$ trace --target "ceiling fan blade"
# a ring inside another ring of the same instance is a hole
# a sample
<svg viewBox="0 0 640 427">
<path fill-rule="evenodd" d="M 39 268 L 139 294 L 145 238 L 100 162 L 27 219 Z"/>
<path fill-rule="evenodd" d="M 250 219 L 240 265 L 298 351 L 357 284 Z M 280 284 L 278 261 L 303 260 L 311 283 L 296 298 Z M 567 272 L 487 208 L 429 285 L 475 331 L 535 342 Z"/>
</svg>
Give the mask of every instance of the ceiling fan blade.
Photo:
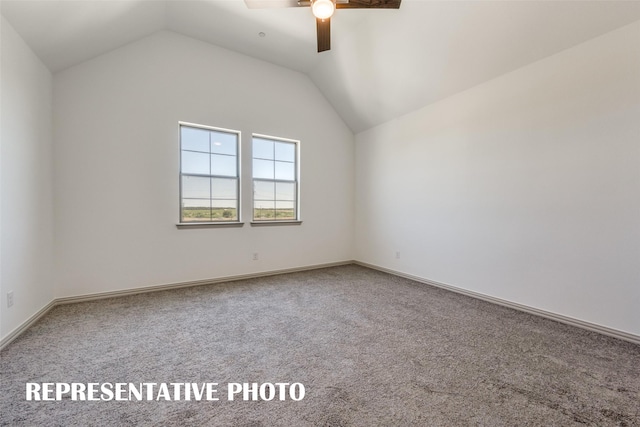
<svg viewBox="0 0 640 427">
<path fill-rule="evenodd" d="M 292 7 L 309 6 L 310 2 L 309 1 L 287 0 L 244 0 L 246 6 L 250 9 L 278 8 Z"/>
<path fill-rule="evenodd" d="M 400 9 L 401 0 L 350 0 L 345 3 L 340 1 L 336 1 L 336 8 L 341 9 L 366 8 L 375 8 L 396 9 Z"/>
<path fill-rule="evenodd" d="M 402 0 L 335 0 L 336 8 L 341 9 L 366 8 L 382 8 L 399 9 Z M 243 0 L 249 9 L 297 7 L 309 7 L 311 4 L 311 0 Z"/>
<path fill-rule="evenodd" d="M 329 51 L 331 47 L 330 28 L 330 18 L 324 20 L 316 19 L 317 25 L 317 42 L 318 52 Z"/>
<path fill-rule="evenodd" d="M 341 9 L 371 8 L 386 9 L 399 9 L 402 0 L 333 0 L 336 8 Z M 247 7 L 251 9 L 266 8 L 301 7 L 309 7 L 313 0 L 244 0 Z M 317 25 L 317 49 L 319 53 L 330 50 L 331 49 L 330 18 L 326 19 L 316 19 Z"/>
</svg>

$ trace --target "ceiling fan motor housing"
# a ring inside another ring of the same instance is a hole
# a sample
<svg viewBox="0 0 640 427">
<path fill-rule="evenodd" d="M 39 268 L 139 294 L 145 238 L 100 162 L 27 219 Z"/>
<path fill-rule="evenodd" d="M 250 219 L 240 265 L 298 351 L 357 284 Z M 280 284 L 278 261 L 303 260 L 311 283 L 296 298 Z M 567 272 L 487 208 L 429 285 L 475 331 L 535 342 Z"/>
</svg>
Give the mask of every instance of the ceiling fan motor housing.
<svg viewBox="0 0 640 427">
<path fill-rule="evenodd" d="M 399 9 L 402 0 L 244 0 L 249 8 L 293 7 L 311 7 L 313 14 L 316 18 L 317 24 L 317 40 L 318 52 L 330 50 L 330 19 L 336 9 L 360 9 L 364 8 L 375 9 Z"/>
</svg>

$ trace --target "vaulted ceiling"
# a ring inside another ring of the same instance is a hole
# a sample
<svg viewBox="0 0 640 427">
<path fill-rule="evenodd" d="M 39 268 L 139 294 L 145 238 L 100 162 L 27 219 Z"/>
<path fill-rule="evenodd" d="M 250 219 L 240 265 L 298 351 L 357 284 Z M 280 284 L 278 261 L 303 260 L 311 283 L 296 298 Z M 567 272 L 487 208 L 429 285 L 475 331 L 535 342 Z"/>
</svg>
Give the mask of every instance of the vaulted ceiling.
<svg viewBox="0 0 640 427">
<path fill-rule="evenodd" d="M 243 0 L 156 1 L 152 0 L 111 1 L 107 0 L 1 0 L 1 12 L 52 72 L 60 71 L 160 30 L 169 30 L 308 74 L 354 132 L 362 131 L 610 31 L 640 19 L 640 1 L 553 1 L 509 1 L 403 0 L 400 10 L 339 9 L 332 19 L 332 50 L 317 54 L 315 20 L 308 8 L 249 9 Z"/>
</svg>

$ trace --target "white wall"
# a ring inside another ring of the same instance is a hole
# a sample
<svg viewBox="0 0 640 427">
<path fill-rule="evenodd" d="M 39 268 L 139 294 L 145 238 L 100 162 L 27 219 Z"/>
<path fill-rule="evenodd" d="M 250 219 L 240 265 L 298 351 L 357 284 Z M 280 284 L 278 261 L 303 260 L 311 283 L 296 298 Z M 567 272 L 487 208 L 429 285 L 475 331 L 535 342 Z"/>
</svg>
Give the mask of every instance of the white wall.
<svg viewBox="0 0 640 427">
<path fill-rule="evenodd" d="M 161 32 L 54 75 L 54 89 L 56 272 L 58 297 L 70 296 L 344 261 L 353 259 L 354 138 L 350 131 L 313 84 L 304 75 L 170 32 Z M 178 199 L 179 147 L 178 120 L 242 131 L 244 228 L 177 229 L 179 203 Z M 302 226 L 251 227 L 250 137 L 252 132 L 301 140 L 301 210 Z M 259 252 L 260 261 L 251 261 L 252 252 Z"/>
<path fill-rule="evenodd" d="M 53 256 L 52 137 L 52 76 L 46 68 L 5 19 L 1 16 L 1 59 L 0 88 L 1 92 L 0 135 L 0 201 L 0 249 L 0 339 L 4 338 L 54 299 L 52 275 Z M 14 305 L 8 309 L 6 298 L 9 291 L 14 293 Z"/>
<path fill-rule="evenodd" d="M 356 259 L 390 269 L 612 328 L 640 336 L 640 49 L 640 22 L 632 24 L 540 61 L 356 136 Z"/>
</svg>

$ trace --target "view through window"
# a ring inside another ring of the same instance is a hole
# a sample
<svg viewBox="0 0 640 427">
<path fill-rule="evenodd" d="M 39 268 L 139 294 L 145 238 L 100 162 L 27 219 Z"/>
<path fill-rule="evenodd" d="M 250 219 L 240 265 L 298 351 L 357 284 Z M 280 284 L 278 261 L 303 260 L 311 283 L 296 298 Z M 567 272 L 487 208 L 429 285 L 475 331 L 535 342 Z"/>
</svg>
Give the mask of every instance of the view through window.
<svg viewBox="0 0 640 427">
<path fill-rule="evenodd" d="M 253 174 L 253 221 L 294 221 L 299 219 L 298 214 L 298 141 L 280 139 L 258 135 L 254 135 L 252 140 Z"/>
<path fill-rule="evenodd" d="M 240 136 L 240 132 L 194 125 L 180 124 L 181 162 L 180 180 L 181 196 L 180 223 L 207 222 L 226 222 L 239 221 L 239 192 L 238 151 Z"/>
</svg>

